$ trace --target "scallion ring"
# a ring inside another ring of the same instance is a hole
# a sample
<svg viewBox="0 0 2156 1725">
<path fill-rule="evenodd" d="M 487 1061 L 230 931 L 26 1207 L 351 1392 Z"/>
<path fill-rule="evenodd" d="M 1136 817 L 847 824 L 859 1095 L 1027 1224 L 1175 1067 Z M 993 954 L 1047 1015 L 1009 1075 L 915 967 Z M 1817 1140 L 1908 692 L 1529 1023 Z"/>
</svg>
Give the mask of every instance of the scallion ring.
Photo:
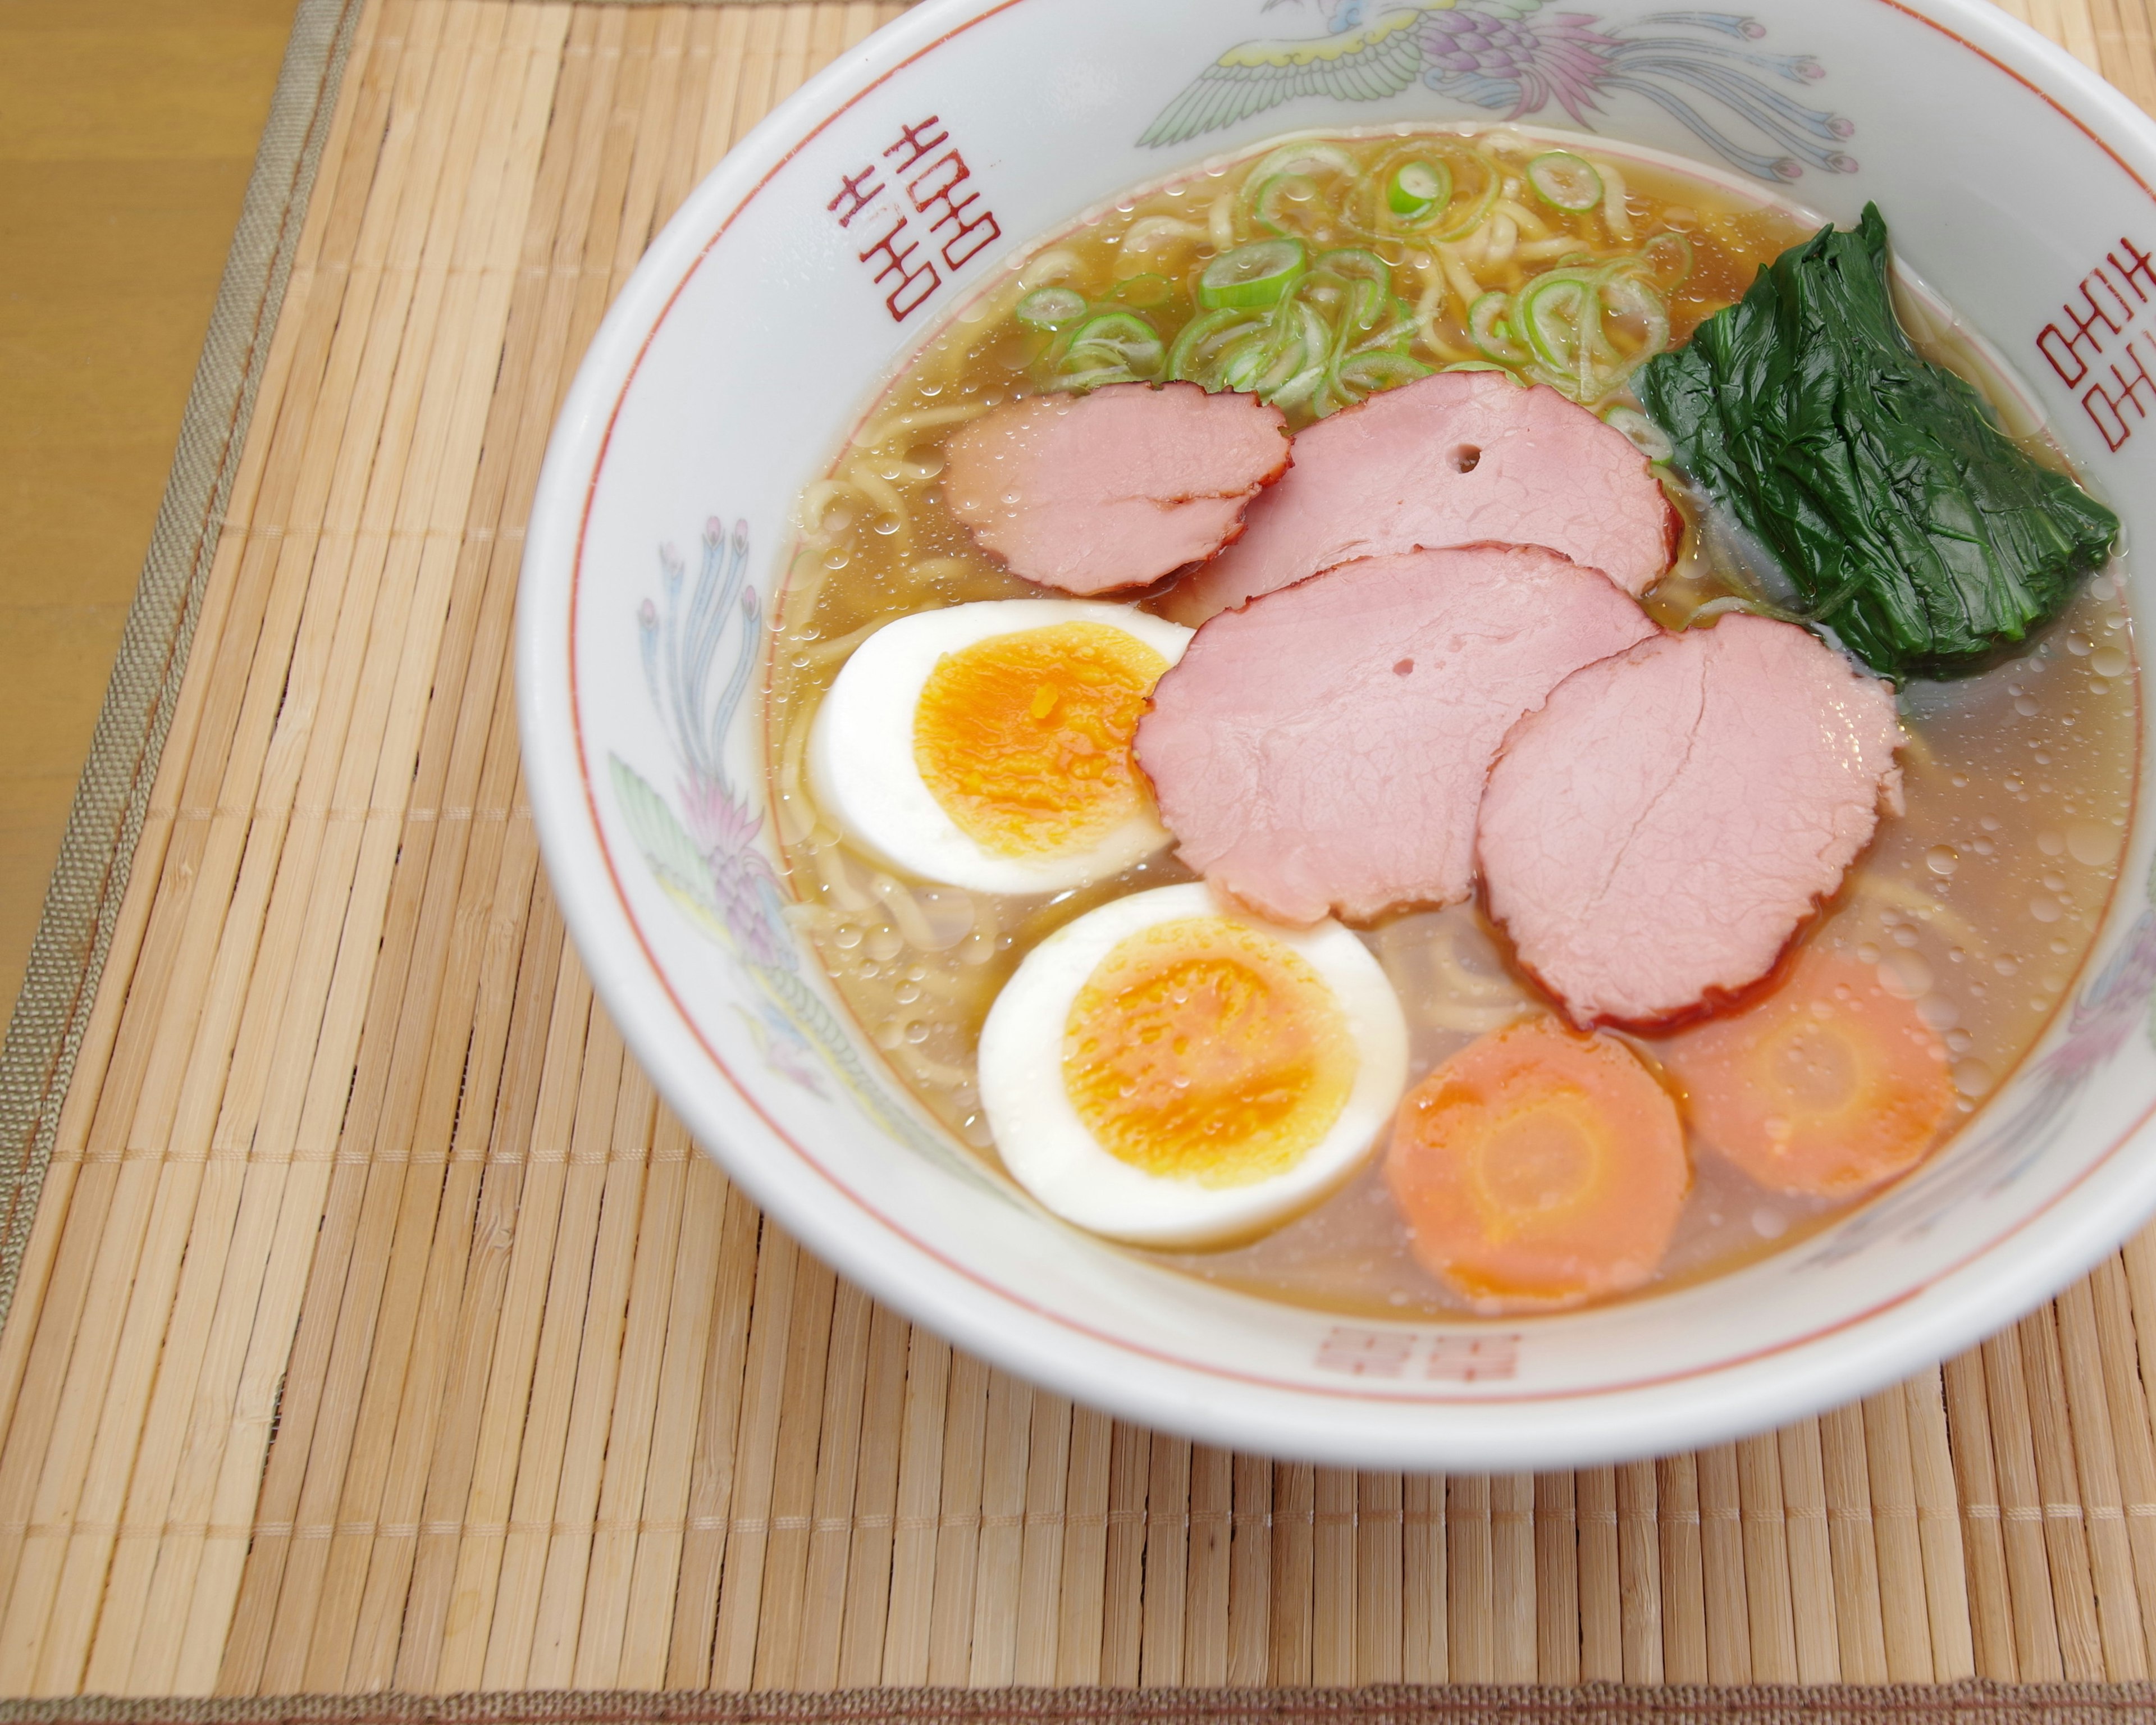
<svg viewBox="0 0 2156 1725">
<path fill-rule="evenodd" d="M 1450 167 L 1443 162 L 1419 157 L 1401 164 L 1393 172 L 1383 187 L 1386 209 L 1410 229 L 1442 212 L 1452 197 L 1453 176 Z"/>
<path fill-rule="evenodd" d="M 1609 425 L 1625 434 L 1651 463 L 1666 463 L 1673 458 L 1674 448 L 1667 435 L 1640 411 L 1627 406 L 1619 405 L 1604 408 L 1601 416 Z"/>
<path fill-rule="evenodd" d="M 1019 322 L 1034 329 L 1052 331 L 1075 323 L 1085 317 L 1088 306 L 1083 296 L 1070 289 L 1053 286 L 1037 289 L 1019 299 L 1013 312 Z"/>
<path fill-rule="evenodd" d="M 1200 306 L 1210 310 L 1268 307 L 1276 303 L 1301 280 L 1307 268 L 1307 254 L 1301 241 L 1291 239 L 1263 240 L 1240 246 L 1213 259 L 1201 274 L 1197 297 Z"/>
<path fill-rule="evenodd" d="M 1111 382 L 1147 380 L 1159 373 L 1165 355 L 1164 345 L 1149 324 L 1130 312 L 1109 312 L 1091 318 L 1076 330 L 1056 366 L 1059 388 L 1087 390 Z"/>
<path fill-rule="evenodd" d="M 1590 211 L 1601 203 L 1605 191 L 1601 176 L 1589 162 L 1571 151 L 1554 151 L 1535 157 L 1526 167 L 1526 178 L 1538 198 L 1555 208 L 1575 214 Z"/>
<path fill-rule="evenodd" d="M 1514 367 L 1527 363 L 1529 356 L 1515 338 L 1507 316 L 1512 309 L 1511 295 L 1494 290 L 1481 295 L 1470 308 L 1468 322 L 1469 336 L 1476 349 L 1502 367 Z"/>
</svg>

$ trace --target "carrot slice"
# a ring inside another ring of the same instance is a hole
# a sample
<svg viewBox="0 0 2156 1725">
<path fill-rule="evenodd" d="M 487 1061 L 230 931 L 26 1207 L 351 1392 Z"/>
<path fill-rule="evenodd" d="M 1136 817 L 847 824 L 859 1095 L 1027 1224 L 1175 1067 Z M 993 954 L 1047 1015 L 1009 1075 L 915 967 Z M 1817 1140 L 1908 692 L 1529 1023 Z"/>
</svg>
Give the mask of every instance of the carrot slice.
<svg viewBox="0 0 2156 1725">
<path fill-rule="evenodd" d="M 1690 1170 L 1675 1103 L 1639 1060 L 1612 1037 L 1575 1035 L 1553 1019 L 1543 1017 L 1482 1037 L 1432 1072 L 1402 1101 L 1385 1167 L 1389 1185 L 1409 1225 L 1414 1252 L 1424 1266 L 1486 1312 L 1558 1309 L 1640 1286 L 1664 1257 L 1689 1187 Z"/>
<path fill-rule="evenodd" d="M 1689 1121 L 1700 1140 L 1770 1189 L 1821 1197 L 1848 1197 L 1896 1176 L 1923 1159 L 1948 1119 L 1955 1096 L 1947 1050 L 1911 1003 L 1887 992 L 1873 968 L 1830 949 L 1811 947 L 1799 956 L 1784 983 L 1762 1004 L 1738 1015 L 1705 1024 L 1671 1040 L 1661 1051 L 1666 1067 L 1684 1091 Z"/>
</svg>

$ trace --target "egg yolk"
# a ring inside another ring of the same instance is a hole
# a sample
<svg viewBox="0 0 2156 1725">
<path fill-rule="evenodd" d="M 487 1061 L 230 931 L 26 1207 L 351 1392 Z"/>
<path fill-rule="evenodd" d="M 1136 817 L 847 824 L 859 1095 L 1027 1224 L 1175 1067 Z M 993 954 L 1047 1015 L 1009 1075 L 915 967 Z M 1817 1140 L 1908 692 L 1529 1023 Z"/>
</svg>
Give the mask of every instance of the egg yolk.
<svg viewBox="0 0 2156 1725">
<path fill-rule="evenodd" d="M 1323 1139 L 1338 1118 L 1354 1084 L 1358 1064 L 1344 1012 L 1317 970 L 1282 942 L 1226 918 L 1196 917 L 1163 923 L 1127 937 L 1106 954 L 1077 993 L 1066 1021 L 1062 1070 L 1067 1095 L 1087 1130 L 1110 1154 L 1152 1176 L 1189 1179 L 1212 1188 L 1245 1185 L 1284 1173 Z"/>
<path fill-rule="evenodd" d="M 1132 759 L 1131 742 L 1152 688 L 1168 666 L 1162 654 L 1122 630 L 1096 622 L 1070 622 L 993 637 L 941 658 L 926 680 L 916 709 L 913 755 L 924 783 L 958 829 L 988 852 L 1009 858 L 1059 855 L 1096 842 L 1145 808 L 1148 793 Z"/>
</svg>

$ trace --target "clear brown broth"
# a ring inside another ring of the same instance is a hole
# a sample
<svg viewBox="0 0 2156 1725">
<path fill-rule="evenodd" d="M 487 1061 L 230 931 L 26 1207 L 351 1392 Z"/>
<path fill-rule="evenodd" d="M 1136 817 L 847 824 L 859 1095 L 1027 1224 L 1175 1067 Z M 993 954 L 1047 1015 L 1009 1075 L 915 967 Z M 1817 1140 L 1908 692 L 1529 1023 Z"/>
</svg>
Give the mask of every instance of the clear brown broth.
<svg viewBox="0 0 2156 1725">
<path fill-rule="evenodd" d="M 1060 925 L 1113 897 L 1194 878 L 1167 852 L 1111 879 L 1047 898 L 1009 898 L 896 880 L 844 839 L 809 798 L 799 767 L 809 719 L 854 644 L 896 617 L 971 601 L 1038 595 L 978 551 L 941 501 L 936 447 L 952 424 L 1038 389 L 1030 369 L 1041 343 L 1009 315 L 1020 293 L 1047 279 L 1101 298 L 1135 269 L 1117 241 L 1152 216 L 1199 224 L 1261 151 L 1117 202 L 1034 249 L 1004 283 L 963 310 L 877 398 L 860 434 L 802 502 L 802 536 L 780 608 L 767 696 L 776 809 L 796 916 L 812 935 L 839 993 L 909 1090 L 988 1162 L 995 1158 L 974 1081 L 973 1045 L 994 994 L 1031 947 Z M 1903 691 L 1905 814 L 1891 819 L 1806 937 L 1871 963 L 1944 1037 L 1964 1120 L 2023 1059 L 2071 988 L 2110 900 L 2131 809 L 2139 722 L 2135 647 L 2115 576 L 2085 584 L 2064 617 L 2024 652 L 1978 676 Z M 1192 1274 L 1265 1296 L 1345 1314 L 1462 1317 L 1461 1301 L 1415 1262 L 1375 1162 L 1326 1203 L 1261 1240 L 1225 1252 L 1146 1255 Z M 1509 963 L 1503 942 L 1472 904 L 1396 916 L 1360 932 L 1392 978 L 1410 1023 L 1415 1078 L 1502 1022 L 1546 1004 Z M 1676 228 L 1692 240 L 1695 268 L 1669 302 L 1674 341 L 1741 294 L 1759 267 L 1810 231 L 1789 212 L 1744 204 L 1715 186 L 1626 162 L 1622 169 L 1635 238 Z M 1676 1238 L 1653 1290 L 1725 1272 L 1814 1233 L 1854 1206 L 1770 1193 L 1705 1151 Z M 1742 591 L 1730 557 L 1687 504 L 1691 525 L 1677 567 L 1647 600 L 1658 621 L 1680 628 L 1702 603 Z M 1971 377 L 2040 455 L 2055 459 L 2014 389 L 1948 321 L 1912 303 L 1909 321 L 1928 353 Z M 1178 284 L 1163 322 L 1189 315 L 1188 285 L 1214 248 L 1187 239 L 1141 261 Z M 1466 343 L 1458 295 L 1438 287 L 1420 295 L 1429 363 Z M 1600 210 L 1574 219 L 1584 249 L 1620 245 Z M 1484 270 L 1480 285 L 1515 289 L 1539 263 Z M 1373 152 L 1398 139 L 1334 141 Z M 1436 280 L 1442 264 L 1424 259 L 1419 280 Z M 1415 258 L 1387 259 L 1413 279 Z M 1629 1039 L 1651 1060 L 1654 1039 Z"/>
</svg>

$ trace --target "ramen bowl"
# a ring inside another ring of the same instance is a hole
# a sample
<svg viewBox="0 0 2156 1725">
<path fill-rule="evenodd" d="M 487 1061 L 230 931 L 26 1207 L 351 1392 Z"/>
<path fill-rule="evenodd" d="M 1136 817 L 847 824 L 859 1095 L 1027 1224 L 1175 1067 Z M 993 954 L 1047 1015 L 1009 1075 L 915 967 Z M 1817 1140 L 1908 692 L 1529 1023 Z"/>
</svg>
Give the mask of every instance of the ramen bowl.
<svg viewBox="0 0 2156 1725">
<path fill-rule="evenodd" d="M 1007 259 L 1106 200 L 1284 132 L 1502 121 L 1582 132 L 1615 157 L 1663 158 L 1848 223 L 1876 199 L 1893 219 L 1899 259 L 1965 319 L 2126 527 L 2114 580 L 2137 617 L 2150 578 L 2133 554 L 2156 533 L 2156 129 L 2123 97 L 2056 49 L 1979 0 L 1749 0 L 1742 13 L 1661 13 L 1652 0 L 1591 0 L 1593 22 L 1481 0 L 1381 10 L 1358 0 L 1266 6 L 1259 0 L 931 0 L 844 57 L 776 110 L 692 195 L 648 253 L 598 334 L 556 427 L 532 516 L 519 615 L 518 670 L 526 767 L 552 881 L 598 995 L 667 1100 L 733 1178 L 819 1257 L 911 1317 L 1017 1374 L 1126 1417 L 1216 1443 L 1344 1465 L 1510 1471 L 1595 1463 L 1711 1443 L 1845 1402 L 1974 1343 L 2082 1274 L 2156 1209 L 2150 824 L 2137 803 L 2092 947 L 2030 1056 L 1934 1158 L 1822 1232 L 1731 1274 L 1589 1311 L 1505 1322 L 1390 1321 L 1262 1299 L 1178 1272 L 1058 1223 L 916 1104 L 835 993 L 787 906 L 758 696 L 795 539 L 794 505 L 923 337 L 1004 279 Z M 714 673 L 685 678 L 656 650 L 656 619 L 707 573 L 726 603 L 700 620 Z"/>
</svg>

